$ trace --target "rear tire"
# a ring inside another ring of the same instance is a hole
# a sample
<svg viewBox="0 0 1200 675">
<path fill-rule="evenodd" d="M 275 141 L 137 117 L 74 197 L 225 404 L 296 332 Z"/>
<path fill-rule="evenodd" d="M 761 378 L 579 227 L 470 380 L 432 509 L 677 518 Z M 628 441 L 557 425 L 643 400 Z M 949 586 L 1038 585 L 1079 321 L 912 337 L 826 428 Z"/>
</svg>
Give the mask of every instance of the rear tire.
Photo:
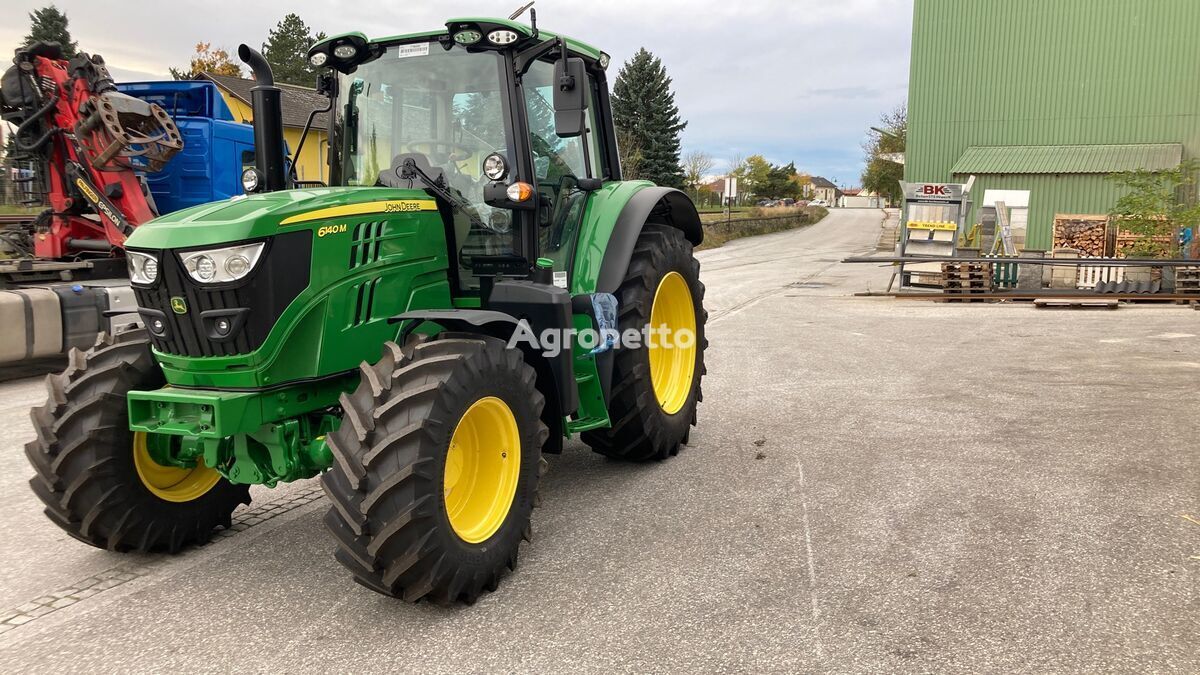
<svg viewBox="0 0 1200 675">
<path fill-rule="evenodd" d="M 166 383 L 152 355 L 146 330 L 138 329 L 111 336 L 103 334 L 89 351 L 71 350 L 66 371 L 47 377 L 48 403 L 30 410 L 37 438 L 25 446 L 26 454 L 36 472 L 29 485 L 46 506 L 45 514 L 71 536 L 93 546 L 116 551 L 164 551 L 173 553 L 188 545 L 207 543 L 218 526 L 229 528 L 233 509 L 250 502 L 248 486 L 234 485 L 216 476 L 186 470 L 147 464 L 148 455 L 136 456 L 135 434 L 129 430 L 126 394 L 133 389 L 158 389 Z M 142 478 L 152 469 L 165 476 L 191 477 L 190 490 L 175 491 L 165 482 L 155 489 Z"/>
<path fill-rule="evenodd" d="M 702 400 L 701 381 L 705 373 L 704 354 L 707 343 L 704 332 L 707 313 L 703 307 L 704 287 L 699 278 L 699 262 L 694 258 L 692 245 L 677 228 L 654 223 L 646 223 L 636 243 L 626 275 L 617 292 L 620 331 L 642 330 L 656 314 L 655 303 L 671 295 L 659 291 L 680 290 L 691 302 L 690 313 L 694 321 L 695 337 L 694 359 L 661 367 L 667 372 L 660 374 L 657 392 L 650 347 L 645 343 L 635 349 L 620 348 L 615 352 L 613 378 L 609 406 L 612 427 L 582 433 L 582 439 L 595 451 L 611 458 L 632 461 L 662 460 L 675 455 L 687 441 L 691 425 L 695 425 L 697 404 Z M 665 386 L 661 380 L 686 378 L 689 367 L 691 380 L 685 385 Z M 657 312 L 669 309 L 660 305 Z M 677 293 L 673 300 L 683 300 Z"/>
<path fill-rule="evenodd" d="M 324 521 L 337 542 L 336 557 L 361 585 L 383 594 L 414 602 L 426 597 L 443 604 L 459 601 L 474 602 L 484 590 L 493 591 L 506 570 L 515 568 L 520 542 L 531 538 L 530 519 L 542 466 L 541 450 L 549 431 L 540 419 L 545 400 L 535 385 L 536 376 L 519 351 L 506 349 L 503 341 L 490 337 L 456 334 L 402 349 L 390 341 L 375 366 L 362 365 L 362 382 L 353 393 L 342 396 L 343 420 L 338 430 L 327 438 L 335 463 L 320 481 L 333 505 Z M 461 460 L 467 455 L 459 430 L 484 407 L 497 419 L 506 420 L 495 432 L 477 433 L 481 450 L 497 468 L 494 485 L 483 479 L 472 483 L 481 501 L 470 502 L 488 517 L 468 518 L 471 509 L 459 502 L 468 475 Z M 508 437 L 514 446 L 501 453 L 507 444 L 491 440 Z"/>
</svg>

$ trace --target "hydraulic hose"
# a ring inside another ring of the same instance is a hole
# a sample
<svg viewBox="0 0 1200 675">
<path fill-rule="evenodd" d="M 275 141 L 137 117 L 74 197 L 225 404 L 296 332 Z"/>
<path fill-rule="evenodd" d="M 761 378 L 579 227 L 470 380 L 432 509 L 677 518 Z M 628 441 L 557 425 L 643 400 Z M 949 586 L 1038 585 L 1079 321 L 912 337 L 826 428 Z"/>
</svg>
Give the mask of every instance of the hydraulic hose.
<svg viewBox="0 0 1200 675">
<path fill-rule="evenodd" d="M 55 107 L 59 99 L 56 91 L 46 104 L 25 120 L 17 127 L 15 138 L 16 147 L 21 151 L 28 152 L 39 150 L 55 134 L 61 130 L 53 126 L 40 137 L 30 145 L 23 144 L 20 139 L 22 132 L 26 131 L 33 125 L 41 121 L 43 117 Z"/>
</svg>

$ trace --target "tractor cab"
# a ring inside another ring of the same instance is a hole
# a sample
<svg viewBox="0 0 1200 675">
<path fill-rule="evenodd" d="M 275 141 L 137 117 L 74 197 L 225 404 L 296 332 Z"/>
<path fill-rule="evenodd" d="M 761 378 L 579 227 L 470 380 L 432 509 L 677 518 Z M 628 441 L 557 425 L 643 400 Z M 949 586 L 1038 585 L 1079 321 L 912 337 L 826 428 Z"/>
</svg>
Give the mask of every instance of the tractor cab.
<svg viewBox="0 0 1200 675">
<path fill-rule="evenodd" d="M 312 47 L 310 62 L 330 68 L 336 75 L 328 83 L 333 102 L 330 157 L 332 181 L 335 185 L 424 189 L 434 195 L 445 218 L 458 291 L 477 293 L 484 278 L 528 275 L 539 257 L 550 258 L 560 272 L 570 272 L 566 254 L 578 230 L 585 193 L 607 181 L 620 179 L 605 78 L 608 56 L 591 47 L 514 22 L 491 19 L 455 19 L 448 22 L 446 32 L 368 41 L 360 34 L 338 35 Z"/>
</svg>

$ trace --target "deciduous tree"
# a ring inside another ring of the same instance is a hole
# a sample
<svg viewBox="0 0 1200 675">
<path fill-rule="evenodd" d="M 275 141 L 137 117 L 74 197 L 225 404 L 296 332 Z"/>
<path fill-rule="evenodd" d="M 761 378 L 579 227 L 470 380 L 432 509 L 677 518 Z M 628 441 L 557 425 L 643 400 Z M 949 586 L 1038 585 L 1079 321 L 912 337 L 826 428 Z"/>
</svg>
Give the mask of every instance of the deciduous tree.
<svg viewBox="0 0 1200 675">
<path fill-rule="evenodd" d="M 1197 174 L 1200 169 L 1200 161 L 1186 160 L 1175 169 L 1160 171 L 1141 170 L 1111 175 L 1110 179 L 1127 191 L 1116 203 L 1109 215 L 1120 230 L 1132 233 L 1137 237 L 1126 249 L 1116 253 L 1134 257 L 1169 257 L 1176 253 L 1175 234 L 1180 229 L 1190 229 L 1194 236 L 1200 228 L 1200 205 L 1197 201 Z"/>
<path fill-rule="evenodd" d="M 702 151 L 693 151 L 686 154 L 683 158 L 684 177 L 687 187 L 696 191 L 704 181 L 705 176 L 711 171 L 715 163 L 712 156 Z"/>
<path fill-rule="evenodd" d="M 221 75 L 238 77 L 242 76 L 241 67 L 231 59 L 227 51 L 221 48 L 213 48 L 211 43 L 203 42 L 197 44 L 189 66 L 185 69 L 170 68 L 170 73 L 175 80 L 187 80 L 194 79 L 204 72 Z"/>
<path fill-rule="evenodd" d="M 894 203 L 899 202 L 902 197 L 901 189 L 899 183 L 903 178 L 904 166 L 886 157 L 906 152 L 907 110 L 905 105 L 900 105 L 891 112 L 881 116 L 881 129 L 888 133 L 871 130 L 867 142 L 863 145 L 866 166 L 861 178 L 863 189 L 876 193 Z"/>
<path fill-rule="evenodd" d="M 629 130 L 616 129 L 616 137 L 619 160 L 622 171 L 622 175 L 625 180 L 636 180 L 642 178 L 641 172 L 643 157 L 641 147 L 637 137 Z"/>
<path fill-rule="evenodd" d="M 745 159 L 743 174 L 740 178 L 742 190 L 757 197 L 765 197 L 764 190 L 767 184 L 772 166 L 763 156 L 755 154 Z"/>
</svg>

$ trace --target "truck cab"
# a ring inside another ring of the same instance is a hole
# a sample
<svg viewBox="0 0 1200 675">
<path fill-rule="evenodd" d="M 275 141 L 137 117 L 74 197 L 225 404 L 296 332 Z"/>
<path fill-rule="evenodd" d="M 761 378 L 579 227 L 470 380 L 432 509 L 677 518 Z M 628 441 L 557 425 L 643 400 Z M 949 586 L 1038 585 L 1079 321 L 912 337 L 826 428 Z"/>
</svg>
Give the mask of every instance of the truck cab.
<svg viewBox="0 0 1200 675">
<path fill-rule="evenodd" d="M 173 118 L 184 140 L 184 147 L 159 171 L 145 176 L 160 214 L 167 214 L 197 205 L 224 200 L 242 193 L 241 172 L 254 164 L 254 143 L 253 126 L 236 121 L 214 83 L 205 81 L 152 81 L 118 84 L 117 89 L 121 92 L 160 106 Z"/>
</svg>

